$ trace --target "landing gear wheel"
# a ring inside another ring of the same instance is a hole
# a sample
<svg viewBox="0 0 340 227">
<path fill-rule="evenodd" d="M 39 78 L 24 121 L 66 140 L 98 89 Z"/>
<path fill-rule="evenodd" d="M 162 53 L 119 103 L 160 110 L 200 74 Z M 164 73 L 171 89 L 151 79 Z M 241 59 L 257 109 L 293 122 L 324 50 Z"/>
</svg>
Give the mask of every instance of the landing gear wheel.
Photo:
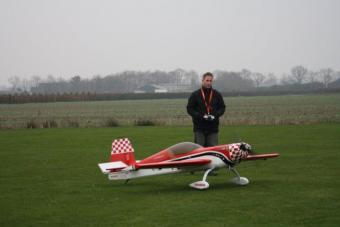
<svg viewBox="0 0 340 227">
<path fill-rule="evenodd" d="M 205 171 L 202 181 L 199 181 L 191 183 L 189 186 L 196 189 L 202 190 L 207 189 L 209 188 L 209 184 L 206 180 L 208 175 L 213 169 L 214 168 L 210 169 L 209 169 Z"/>
<path fill-rule="evenodd" d="M 209 183 L 205 181 L 196 181 L 198 182 L 191 183 L 189 186 L 193 188 L 201 190 L 208 189 L 209 187 Z"/>
<path fill-rule="evenodd" d="M 248 184 L 249 182 L 249 180 L 247 178 L 243 177 L 235 177 L 230 181 L 232 182 L 238 185 L 239 185 L 243 186 Z"/>
</svg>

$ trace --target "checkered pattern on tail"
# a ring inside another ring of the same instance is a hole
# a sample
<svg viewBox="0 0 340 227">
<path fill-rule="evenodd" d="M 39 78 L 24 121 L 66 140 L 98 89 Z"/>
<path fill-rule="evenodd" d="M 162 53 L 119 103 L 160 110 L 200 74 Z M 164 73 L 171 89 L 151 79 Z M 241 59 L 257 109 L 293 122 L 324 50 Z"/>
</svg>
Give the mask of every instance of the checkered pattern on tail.
<svg viewBox="0 0 340 227">
<path fill-rule="evenodd" d="M 117 139 L 113 140 L 112 145 L 112 149 L 111 154 L 127 153 L 134 152 L 134 150 L 131 144 L 131 143 L 128 138 L 125 138 L 121 139 Z"/>
<path fill-rule="evenodd" d="M 234 144 L 230 144 L 229 146 L 229 150 L 232 163 L 233 162 L 239 162 L 243 159 L 247 157 L 248 153 L 247 151 L 244 151 L 240 149 L 240 145 L 241 145 L 240 143 L 236 143 Z"/>
</svg>

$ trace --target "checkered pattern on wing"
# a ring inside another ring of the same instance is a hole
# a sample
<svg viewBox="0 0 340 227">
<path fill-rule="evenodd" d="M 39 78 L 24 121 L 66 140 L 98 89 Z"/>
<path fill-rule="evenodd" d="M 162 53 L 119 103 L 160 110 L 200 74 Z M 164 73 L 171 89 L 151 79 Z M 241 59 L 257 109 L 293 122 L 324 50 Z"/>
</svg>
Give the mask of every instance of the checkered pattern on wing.
<svg viewBox="0 0 340 227">
<path fill-rule="evenodd" d="M 122 139 L 117 139 L 112 142 L 112 149 L 111 154 L 122 153 L 134 152 L 134 150 L 131 144 L 131 143 L 128 138 L 124 138 Z"/>
<path fill-rule="evenodd" d="M 231 160 L 231 161 L 235 162 L 239 162 L 240 160 L 245 158 L 248 155 L 247 152 L 240 149 L 240 145 L 238 142 L 237 144 L 233 144 L 229 145 L 229 149 Z"/>
</svg>

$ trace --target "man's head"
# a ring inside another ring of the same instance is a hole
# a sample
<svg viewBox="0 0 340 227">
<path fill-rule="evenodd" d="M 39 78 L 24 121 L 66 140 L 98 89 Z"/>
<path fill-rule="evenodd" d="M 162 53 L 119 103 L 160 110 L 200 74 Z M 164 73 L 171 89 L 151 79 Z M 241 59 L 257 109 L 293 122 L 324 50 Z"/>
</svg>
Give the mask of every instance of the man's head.
<svg viewBox="0 0 340 227">
<path fill-rule="evenodd" d="M 212 88 L 213 76 L 213 74 L 209 72 L 208 72 L 204 74 L 203 73 L 202 80 L 202 87 L 205 88 Z"/>
</svg>

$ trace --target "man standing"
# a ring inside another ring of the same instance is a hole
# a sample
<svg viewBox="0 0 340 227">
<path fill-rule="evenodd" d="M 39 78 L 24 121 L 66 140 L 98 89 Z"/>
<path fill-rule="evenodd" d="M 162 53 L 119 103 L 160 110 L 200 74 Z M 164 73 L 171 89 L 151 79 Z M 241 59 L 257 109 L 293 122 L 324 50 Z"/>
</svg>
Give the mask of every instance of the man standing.
<svg viewBox="0 0 340 227">
<path fill-rule="evenodd" d="M 223 98 L 219 92 L 212 88 L 213 74 L 208 72 L 203 75 L 202 80 L 202 87 L 192 93 L 188 100 L 187 109 L 188 114 L 192 117 L 193 125 L 194 137 L 195 143 L 199 144 L 205 147 L 213 146 L 218 145 L 219 117 L 223 115 L 225 111 L 225 106 Z"/>
</svg>

